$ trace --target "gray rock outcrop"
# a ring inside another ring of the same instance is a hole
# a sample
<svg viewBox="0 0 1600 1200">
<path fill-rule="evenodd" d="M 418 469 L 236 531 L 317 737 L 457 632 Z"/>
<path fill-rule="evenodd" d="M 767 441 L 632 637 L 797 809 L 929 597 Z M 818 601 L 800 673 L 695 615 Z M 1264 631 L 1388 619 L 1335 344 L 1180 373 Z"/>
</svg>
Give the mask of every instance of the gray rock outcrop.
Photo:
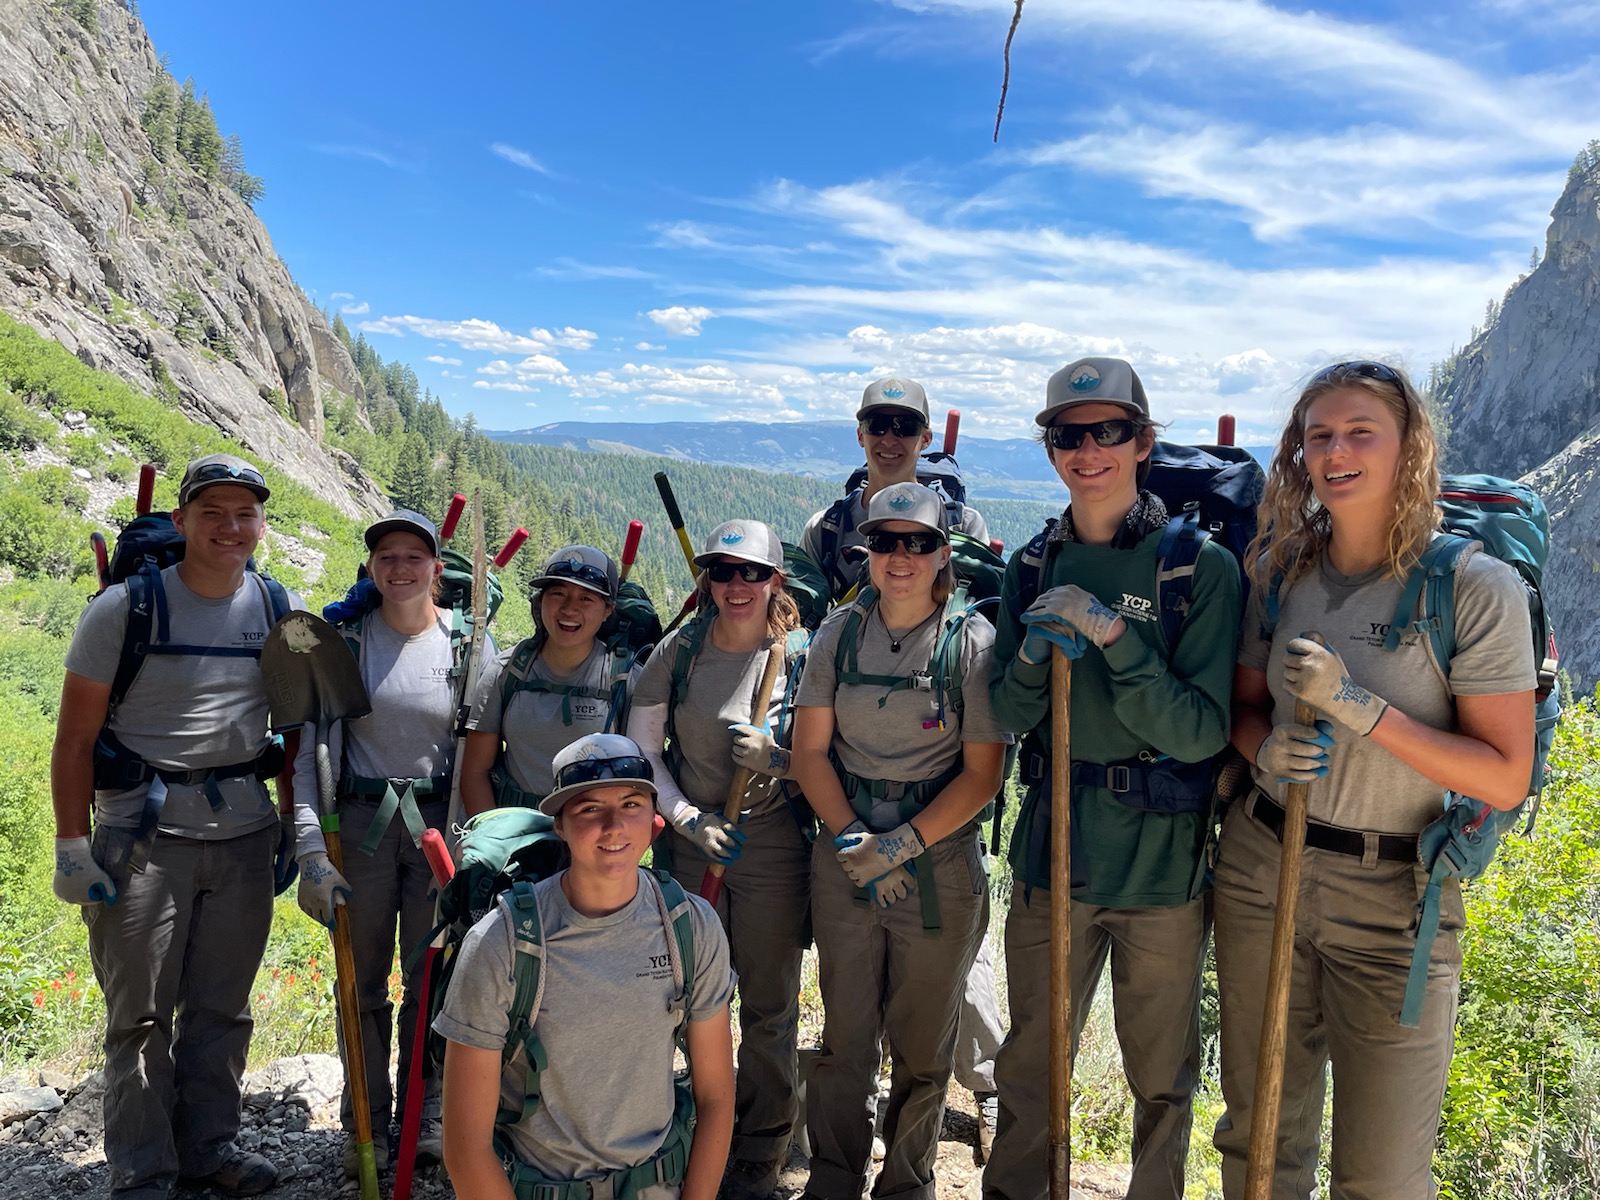
<svg viewBox="0 0 1600 1200">
<path fill-rule="evenodd" d="M 192 168 L 180 155 L 159 151 L 140 122 L 151 89 L 171 82 L 139 20 L 121 4 L 100 0 L 86 23 L 48 0 L 0 0 L 0 309 L 65 345 L 89 365 L 115 373 L 151 395 L 172 389 L 185 415 L 215 426 L 357 518 L 387 510 L 387 502 L 363 472 L 352 472 L 321 446 L 324 398 L 330 388 L 361 398 L 362 383 L 344 348 L 277 258 L 264 225 L 234 190 Z"/>
<path fill-rule="evenodd" d="M 1600 676 L 1600 430 L 1594 430 L 1574 442 L 1521 480 L 1539 492 L 1549 508 L 1552 526 L 1552 543 L 1544 590 L 1554 618 L 1562 665 L 1583 693 L 1591 692 Z"/>
</svg>

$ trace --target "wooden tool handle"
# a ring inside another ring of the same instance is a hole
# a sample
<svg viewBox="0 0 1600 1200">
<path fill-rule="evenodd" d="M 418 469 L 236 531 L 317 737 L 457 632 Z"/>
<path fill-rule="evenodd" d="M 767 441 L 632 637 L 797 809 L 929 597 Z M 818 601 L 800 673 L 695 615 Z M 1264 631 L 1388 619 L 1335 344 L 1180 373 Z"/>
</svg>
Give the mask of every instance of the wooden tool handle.
<svg viewBox="0 0 1600 1200">
<path fill-rule="evenodd" d="M 785 642 L 780 636 L 771 642 L 763 672 L 755 694 L 750 723 L 758 726 L 764 724 L 778 675 L 783 665 Z M 737 824 L 742 812 L 743 799 L 755 772 L 748 768 L 740 767 L 735 770 L 723 811 L 724 819 Z M 721 863 L 714 863 L 708 869 L 702 881 L 700 895 L 714 905 L 720 893 L 721 880 L 726 868 Z"/>
<path fill-rule="evenodd" d="M 1049 1200 L 1069 1200 L 1071 1160 L 1072 989 L 1071 984 L 1071 772 L 1070 767 L 1071 661 L 1059 646 L 1052 653 L 1051 692 L 1052 745 L 1051 750 L 1051 786 L 1052 794 L 1050 995 L 1051 999 L 1049 1060 Z"/>
</svg>

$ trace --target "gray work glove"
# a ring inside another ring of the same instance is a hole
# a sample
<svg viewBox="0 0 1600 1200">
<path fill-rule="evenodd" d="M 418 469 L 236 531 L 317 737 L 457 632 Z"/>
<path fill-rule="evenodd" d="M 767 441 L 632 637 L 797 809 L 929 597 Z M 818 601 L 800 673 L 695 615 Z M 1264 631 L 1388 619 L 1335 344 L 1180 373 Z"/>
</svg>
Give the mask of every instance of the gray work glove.
<svg viewBox="0 0 1600 1200">
<path fill-rule="evenodd" d="M 790 752 L 777 744 L 770 731 L 750 724 L 733 724 L 728 727 L 733 731 L 732 756 L 737 765 L 758 774 L 781 780 L 789 777 Z"/>
<path fill-rule="evenodd" d="M 1068 625 L 1101 649 L 1127 626 L 1123 618 L 1093 594 L 1074 584 L 1067 584 L 1042 592 L 1023 614 L 1022 621 L 1029 624 L 1047 618 Z"/>
<path fill-rule="evenodd" d="M 52 886 L 53 892 L 58 899 L 71 904 L 86 905 L 102 903 L 114 904 L 118 895 L 117 887 L 111 878 L 92 858 L 89 836 L 55 838 L 55 870 Z"/>
<path fill-rule="evenodd" d="M 675 828 L 684 836 L 690 839 L 703 854 L 714 862 L 726 866 L 738 860 L 746 838 L 736 825 L 719 814 L 702 812 L 691 805 L 685 807 L 674 821 Z"/>
<path fill-rule="evenodd" d="M 354 890 L 348 881 L 332 864 L 326 852 L 316 851 L 302 855 L 300 859 L 300 880 L 297 895 L 299 906 L 310 917 L 331 930 L 336 927 L 336 906 L 347 903 Z"/>
<path fill-rule="evenodd" d="M 855 821 L 835 841 L 837 857 L 856 886 L 865 888 L 895 868 L 920 856 L 927 849 L 921 835 L 909 821 L 886 833 L 878 834 L 870 831 L 859 821 Z"/>
<path fill-rule="evenodd" d="M 1312 726 L 1290 723 L 1275 726 L 1258 750 L 1254 763 L 1265 773 L 1281 783 L 1307 783 L 1327 775 L 1329 768 L 1329 751 L 1334 745 L 1331 722 L 1319 720 Z"/>
<path fill-rule="evenodd" d="M 865 885 L 874 902 L 880 907 L 887 907 L 914 894 L 916 889 L 913 867 L 909 864 L 899 866 Z"/>
<path fill-rule="evenodd" d="M 1284 671 L 1285 688 L 1296 698 L 1362 736 L 1370 734 L 1388 706 L 1387 702 L 1353 681 L 1339 653 L 1306 636 L 1300 636 L 1288 642 Z"/>
<path fill-rule="evenodd" d="M 295 821 L 293 813 L 280 813 L 280 837 L 274 859 L 274 896 L 281 896 L 297 879 L 298 867 L 295 851 Z"/>
</svg>

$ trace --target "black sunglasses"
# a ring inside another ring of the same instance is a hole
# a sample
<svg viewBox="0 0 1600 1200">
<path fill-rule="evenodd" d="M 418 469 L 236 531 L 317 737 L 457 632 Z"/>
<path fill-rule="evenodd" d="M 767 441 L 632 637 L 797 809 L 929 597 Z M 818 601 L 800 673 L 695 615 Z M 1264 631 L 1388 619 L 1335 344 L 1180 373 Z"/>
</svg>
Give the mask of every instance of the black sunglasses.
<svg viewBox="0 0 1600 1200">
<path fill-rule="evenodd" d="M 1098 446 L 1109 447 L 1125 444 L 1134 438 L 1138 431 L 1138 423 L 1131 419 L 1115 418 L 1088 423 L 1062 423 L 1049 426 L 1046 431 L 1046 437 L 1049 444 L 1058 450 L 1071 451 L 1079 448 L 1086 437 L 1092 437 Z"/>
<path fill-rule="evenodd" d="M 933 553 L 946 543 L 940 535 L 929 532 L 874 532 L 863 536 L 869 552 L 880 554 L 893 553 L 897 546 L 903 545 L 909 554 L 923 556 Z"/>
<path fill-rule="evenodd" d="M 736 562 L 716 561 L 707 565 L 704 569 L 711 582 L 722 584 L 730 583 L 737 573 L 745 582 L 753 584 L 765 582 L 774 575 L 776 568 L 769 565 L 751 562 Z"/>
<path fill-rule="evenodd" d="M 605 779 L 653 781 L 653 770 L 648 760 L 636 755 L 602 759 L 584 759 L 566 766 L 555 774 L 555 783 L 557 788 L 594 782 Z"/>
<path fill-rule="evenodd" d="M 1312 377 L 1308 386 L 1313 386 L 1344 378 L 1353 375 L 1393 385 L 1403 391 L 1403 383 L 1400 374 L 1393 368 L 1384 363 L 1371 361 L 1349 361 L 1335 364 L 1324 369 Z"/>
<path fill-rule="evenodd" d="M 587 563 L 579 562 L 575 564 L 567 559 L 548 565 L 543 573 L 546 577 L 558 579 L 568 579 L 595 586 L 609 595 L 611 591 L 611 584 L 607 572 Z"/>
<path fill-rule="evenodd" d="M 898 414 L 876 413 L 869 415 L 861 420 L 861 426 L 872 436 L 883 436 L 892 431 L 895 436 L 903 438 L 918 436 L 926 427 L 921 418 L 913 414 Z"/>
</svg>

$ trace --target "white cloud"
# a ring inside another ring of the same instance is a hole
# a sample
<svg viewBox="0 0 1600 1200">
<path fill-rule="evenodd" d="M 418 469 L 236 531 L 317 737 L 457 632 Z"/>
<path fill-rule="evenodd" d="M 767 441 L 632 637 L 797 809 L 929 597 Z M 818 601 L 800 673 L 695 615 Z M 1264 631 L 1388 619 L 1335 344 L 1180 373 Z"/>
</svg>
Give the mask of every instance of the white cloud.
<svg viewBox="0 0 1600 1200">
<path fill-rule="evenodd" d="M 522 168 L 546 175 L 552 174 L 548 168 L 526 151 L 506 143 L 496 142 L 489 147 L 492 153 Z"/>
<path fill-rule="evenodd" d="M 354 294 L 346 292 L 332 292 L 329 297 L 330 302 L 336 302 L 342 300 L 354 300 Z"/>
<path fill-rule="evenodd" d="M 386 167 L 396 169 L 411 169 L 406 165 L 389 153 L 372 147 L 356 145 L 319 144 L 312 146 L 314 152 L 328 156 L 363 159 L 376 162 Z"/>
<path fill-rule="evenodd" d="M 340 310 L 343 315 L 366 315 L 370 310 L 370 304 L 364 301 L 359 303 L 346 304 L 342 306 Z"/>
<path fill-rule="evenodd" d="M 699 306 L 673 306 L 668 308 L 651 310 L 644 315 L 670 334 L 676 336 L 699 336 L 703 322 L 715 315 L 711 309 Z"/>
<path fill-rule="evenodd" d="M 660 351 L 665 349 L 665 346 L 652 344 L 646 341 L 640 341 L 635 344 L 634 349 L 638 351 L 645 352 Z"/>
<path fill-rule="evenodd" d="M 594 332 L 569 326 L 555 331 L 534 327 L 525 335 L 511 332 L 490 321 L 478 318 L 459 320 L 443 320 L 404 315 L 383 317 L 359 323 L 363 332 L 403 336 L 409 332 L 440 341 L 453 343 L 467 350 L 506 353 L 538 353 L 553 347 L 587 350 L 598 336 Z"/>
<path fill-rule="evenodd" d="M 456 358 L 437 355 L 427 355 L 425 361 L 446 366 L 458 366 L 462 365 L 462 360 Z"/>
<path fill-rule="evenodd" d="M 500 358 L 476 369 L 478 374 L 494 376 L 515 376 L 519 381 L 550 380 L 569 374 L 568 368 L 557 358 L 544 354 L 534 354 L 514 364 Z"/>
<path fill-rule="evenodd" d="M 501 390 L 520 393 L 533 392 L 538 389 L 530 385 L 510 380 L 495 381 L 477 380 L 472 383 L 473 388 L 480 389 Z"/>
</svg>

